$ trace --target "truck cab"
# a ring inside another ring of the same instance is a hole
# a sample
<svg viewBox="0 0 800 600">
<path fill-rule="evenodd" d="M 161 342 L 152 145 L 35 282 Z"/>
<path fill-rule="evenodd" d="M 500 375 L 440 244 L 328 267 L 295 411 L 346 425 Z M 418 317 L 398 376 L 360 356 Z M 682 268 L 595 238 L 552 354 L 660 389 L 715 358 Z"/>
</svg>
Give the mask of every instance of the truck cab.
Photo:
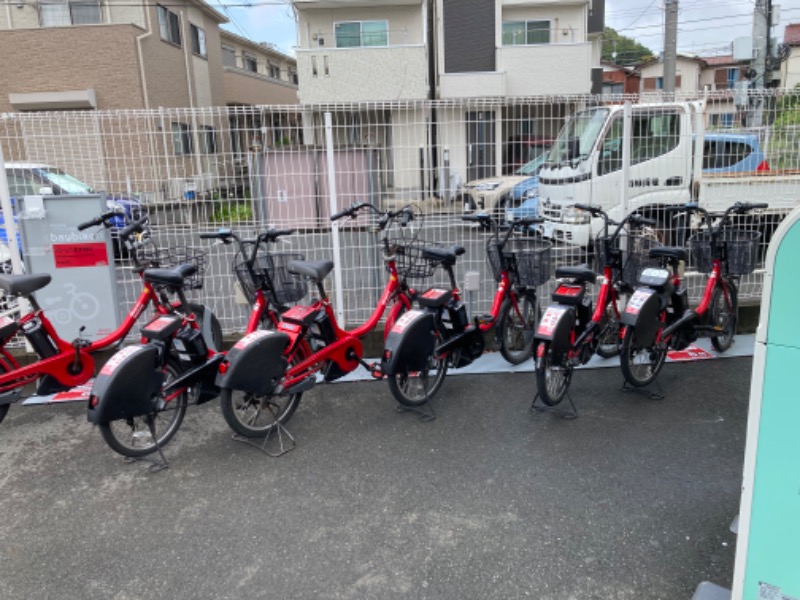
<svg viewBox="0 0 800 600">
<path fill-rule="evenodd" d="M 588 247 L 602 226 L 602 219 L 592 219 L 590 214 L 575 208 L 575 203 L 585 203 L 600 207 L 616 219 L 633 210 L 657 216 L 659 206 L 684 203 L 690 200 L 692 192 L 692 174 L 695 170 L 694 131 L 698 107 L 688 103 L 624 105 L 599 106 L 578 112 L 569 119 L 560 132 L 539 175 L 539 191 L 540 213 L 545 220 L 541 227 L 541 234 L 557 241 Z"/>
</svg>

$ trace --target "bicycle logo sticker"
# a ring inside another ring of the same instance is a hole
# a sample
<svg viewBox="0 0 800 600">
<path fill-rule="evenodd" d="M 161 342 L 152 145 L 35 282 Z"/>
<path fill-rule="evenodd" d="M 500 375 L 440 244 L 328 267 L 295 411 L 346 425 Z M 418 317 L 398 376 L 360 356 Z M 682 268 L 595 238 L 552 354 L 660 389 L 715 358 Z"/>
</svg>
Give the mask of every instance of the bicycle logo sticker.
<svg viewBox="0 0 800 600">
<path fill-rule="evenodd" d="M 77 292 L 75 284 L 69 283 L 63 285 L 67 298 L 67 307 L 53 308 L 56 304 L 62 304 L 63 298 L 60 296 L 51 297 L 46 299 L 46 308 L 51 319 L 57 324 L 65 325 L 71 323 L 73 319 L 84 322 L 90 321 L 96 318 L 100 312 L 100 302 L 95 296 L 87 292 Z"/>
<path fill-rule="evenodd" d="M 567 308 L 559 307 L 549 307 L 546 311 L 541 320 L 538 329 L 538 334 L 548 336 L 552 335 L 557 324 L 562 315 L 566 312 Z"/>
<path fill-rule="evenodd" d="M 654 293 L 653 290 L 645 289 L 638 289 L 633 295 L 626 306 L 625 312 L 629 314 L 635 315 L 639 313 L 646 300 Z"/>
</svg>

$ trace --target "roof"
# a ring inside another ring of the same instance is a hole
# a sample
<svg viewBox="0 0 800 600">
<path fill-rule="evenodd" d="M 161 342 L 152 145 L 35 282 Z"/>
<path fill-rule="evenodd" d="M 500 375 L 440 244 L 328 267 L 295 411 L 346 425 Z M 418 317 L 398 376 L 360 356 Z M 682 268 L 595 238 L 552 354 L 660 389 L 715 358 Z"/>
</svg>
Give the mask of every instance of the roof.
<svg viewBox="0 0 800 600">
<path fill-rule="evenodd" d="M 702 57 L 702 60 L 709 66 L 717 66 L 733 64 L 738 64 L 745 61 L 735 60 L 732 55 L 721 55 L 717 56 Z"/>
<path fill-rule="evenodd" d="M 695 55 L 677 54 L 676 57 L 677 60 L 683 60 L 687 61 L 698 62 L 702 67 L 705 63 L 706 59 L 700 57 Z M 638 69 L 658 63 L 663 62 L 663 57 L 656 57 L 638 64 L 636 67 Z"/>
<path fill-rule="evenodd" d="M 224 29 L 220 29 L 220 35 L 221 39 L 228 39 L 266 54 L 270 54 L 284 59 L 292 63 L 296 63 L 296 58 L 280 50 L 266 42 L 257 42 L 241 36 Z"/>
<path fill-rule="evenodd" d="M 791 45 L 800 45 L 800 24 L 790 24 L 786 26 L 784 33 L 784 43 Z"/>
</svg>

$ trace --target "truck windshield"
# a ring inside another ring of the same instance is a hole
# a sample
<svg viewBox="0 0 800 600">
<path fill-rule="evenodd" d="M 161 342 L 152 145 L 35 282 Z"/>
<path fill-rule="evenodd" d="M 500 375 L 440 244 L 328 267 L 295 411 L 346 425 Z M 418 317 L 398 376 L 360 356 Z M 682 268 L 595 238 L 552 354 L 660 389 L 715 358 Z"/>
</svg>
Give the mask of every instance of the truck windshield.
<svg viewBox="0 0 800 600">
<path fill-rule="evenodd" d="M 563 163 L 572 158 L 584 157 L 588 156 L 600 133 L 610 111 L 606 108 L 597 108 L 576 113 L 569 119 L 560 132 L 549 154 L 548 162 L 558 164 Z M 578 139 L 578 156 L 569 156 L 570 140 Z"/>
</svg>

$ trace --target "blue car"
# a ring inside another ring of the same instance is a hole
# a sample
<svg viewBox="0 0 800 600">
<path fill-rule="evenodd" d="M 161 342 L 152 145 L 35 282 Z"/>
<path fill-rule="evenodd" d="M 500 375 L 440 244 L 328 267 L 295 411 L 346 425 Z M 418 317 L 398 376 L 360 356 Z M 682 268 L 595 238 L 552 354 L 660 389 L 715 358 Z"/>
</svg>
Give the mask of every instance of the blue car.
<svg viewBox="0 0 800 600">
<path fill-rule="evenodd" d="M 736 133 L 708 133 L 704 139 L 703 173 L 711 174 L 718 173 L 739 173 L 768 171 L 770 168 L 756 135 Z M 506 210 L 507 221 L 538 216 L 538 175 L 518 183 L 510 192 L 511 205 L 515 207 Z M 547 158 L 544 154 L 542 162 Z M 541 163 L 535 172 L 541 168 Z"/>
<path fill-rule="evenodd" d="M 27 195 L 80 195 L 97 193 L 91 186 L 60 169 L 39 163 L 7 162 L 5 168 L 12 204 L 15 198 Z M 139 199 L 133 196 L 106 194 L 107 209 L 120 213 L 110 221 L 113 246 L 115 255 L 119 257 L 124 256 L 126 251 L 115 234 L 130 220 L 142 217 L 146 212 Z M 0 240 L 3 244 L 7 243 L 5 228 L 0 228 Z M 4 217 L 0 211 L 0 223 L 4 223 Z"/>
</svg>

